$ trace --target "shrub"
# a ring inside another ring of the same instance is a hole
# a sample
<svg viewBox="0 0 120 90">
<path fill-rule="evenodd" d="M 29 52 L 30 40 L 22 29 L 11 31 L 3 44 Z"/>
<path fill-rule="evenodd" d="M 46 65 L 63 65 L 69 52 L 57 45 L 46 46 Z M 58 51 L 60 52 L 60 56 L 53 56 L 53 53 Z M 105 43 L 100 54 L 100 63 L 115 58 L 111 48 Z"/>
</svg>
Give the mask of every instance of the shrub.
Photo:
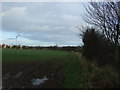
<svg viewBox="0 0 120 90">
<path fill-rule="evenodd" d="M 111 64 L 115 61 L 114 60 L 115 47 L 114 47 L 115 45 L 107 39 L 104 35 L 99 32 L 95 31 L 95 29 L 93 28 L 87 28 L 83 33 L 82 37 L 84 45 L 83 48 L 83 55 L 89 60 L 95 60 L 93 59 L 97 60 L 97 64 L 100 66 L 106 64 Z"/>
</svg>

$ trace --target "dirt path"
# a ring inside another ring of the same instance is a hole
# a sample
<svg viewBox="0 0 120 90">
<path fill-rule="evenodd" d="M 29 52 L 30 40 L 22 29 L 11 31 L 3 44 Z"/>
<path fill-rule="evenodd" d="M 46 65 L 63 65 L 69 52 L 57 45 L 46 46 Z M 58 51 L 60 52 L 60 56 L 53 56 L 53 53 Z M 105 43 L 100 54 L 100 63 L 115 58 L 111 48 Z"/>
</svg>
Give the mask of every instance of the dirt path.
<svg viewBox="0 0 120 90">
<path fill-rule="evenodd" d="M 3 62 L 3 68 L 2 66 L 3 73 L 2 71 L 3 77 L 3 87 L 10 88 L 58 88 L 60 86 L 60 82 L 62 79 L 63 78 L 59 76 L 58 73 L 63 66 L 55 65 L 55 61 L 53 59 L 52 61 L 42 62 L 25 62 L 11 63 Z M 46 83 L 42 83 L 41 85 L 33 85 L 31 80 L 35 79 L 39 79 L 45 77 L 45 76 L 49 79 L 44 82 Z"/>
</svg>

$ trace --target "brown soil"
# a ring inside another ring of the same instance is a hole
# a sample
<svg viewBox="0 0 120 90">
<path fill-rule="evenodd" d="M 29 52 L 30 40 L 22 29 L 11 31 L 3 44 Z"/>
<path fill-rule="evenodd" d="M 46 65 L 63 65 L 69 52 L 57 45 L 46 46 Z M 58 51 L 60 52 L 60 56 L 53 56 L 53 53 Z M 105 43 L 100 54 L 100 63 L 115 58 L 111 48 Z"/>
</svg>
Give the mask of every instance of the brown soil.
<svg viewBox="0 0 120 90">
<path fill-rule="evenodd" d="M 3 87 L 6 88 L 56 88 L 60 87 L 60 83 L 62 79 L 63 78 L 59 76 L 58 71 L 60 71 L 62 67 L 63 66 L 57 66 L 55 65 L 53 59 L 52 61 L 42 62 L 19 62 L 13 63 L 3 62 L 2 66 L 4 67 L 2 67 L 3 73 L 2 71 L 3 79 Z M 32 85 L 32 81 L 31 81 L 32 79 L 43 78 L 45 76 L 47 76 L 47 78 L 50 78 L 42 84 L 37 86 Z M 15 76 L 19 73 L 22 72 L 22 74 L 18 77 Z"/>
</svg>

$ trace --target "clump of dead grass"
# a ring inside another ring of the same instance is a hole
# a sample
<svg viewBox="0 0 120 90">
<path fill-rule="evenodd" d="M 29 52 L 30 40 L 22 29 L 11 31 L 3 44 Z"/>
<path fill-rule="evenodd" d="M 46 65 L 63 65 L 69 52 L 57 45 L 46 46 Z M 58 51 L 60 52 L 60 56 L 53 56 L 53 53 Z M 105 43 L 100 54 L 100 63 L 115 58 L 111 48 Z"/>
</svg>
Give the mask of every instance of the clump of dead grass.
<svg viewBox="0 0 120 90">
<path fill-rule="evenodd" d="M 92 62 L 87 60 L 83 57 L 81 53 L 77 53 L 77 54 L 79 57 L 79 61 L 82 67 L 85 68 L 83 72 L 84 72 L 84 74 L 87 79 L 85 86 L 87 88 L 118 88 L 120 83 L 118 79 L 119 77 L 119 73 L 115 72 L 112 68 L 111 66 L 107 65 L 103 67 L 98 67 L 96 64 L 95 59 L 93 63 L 93 60 Z"/>
</svg>

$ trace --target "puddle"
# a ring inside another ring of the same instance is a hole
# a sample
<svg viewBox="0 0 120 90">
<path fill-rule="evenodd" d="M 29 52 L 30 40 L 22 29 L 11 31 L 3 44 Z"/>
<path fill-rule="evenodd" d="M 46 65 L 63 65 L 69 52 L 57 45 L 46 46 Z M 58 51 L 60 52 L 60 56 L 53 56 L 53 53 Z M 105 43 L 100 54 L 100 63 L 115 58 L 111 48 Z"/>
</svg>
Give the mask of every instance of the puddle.
<svg viewBox="0 0 120 90">
<path fill-rule="evenodd" d="M 16 74 L 17 75 L 12 78 L 17 78 L 21 76 L 23 73 L 24 72 L 20 72 Z"/>
<path fill-rule="evenodd" d="M 31 82 L 32 80 L 32 85 L 36 86 L 39 85 L 43 84 L 43 83 L 49 79 L 49 77 L 48 79 L 46 75 L 45 77 L 44 77 L 41 79 L 32 79 Z"/>
</svg>

